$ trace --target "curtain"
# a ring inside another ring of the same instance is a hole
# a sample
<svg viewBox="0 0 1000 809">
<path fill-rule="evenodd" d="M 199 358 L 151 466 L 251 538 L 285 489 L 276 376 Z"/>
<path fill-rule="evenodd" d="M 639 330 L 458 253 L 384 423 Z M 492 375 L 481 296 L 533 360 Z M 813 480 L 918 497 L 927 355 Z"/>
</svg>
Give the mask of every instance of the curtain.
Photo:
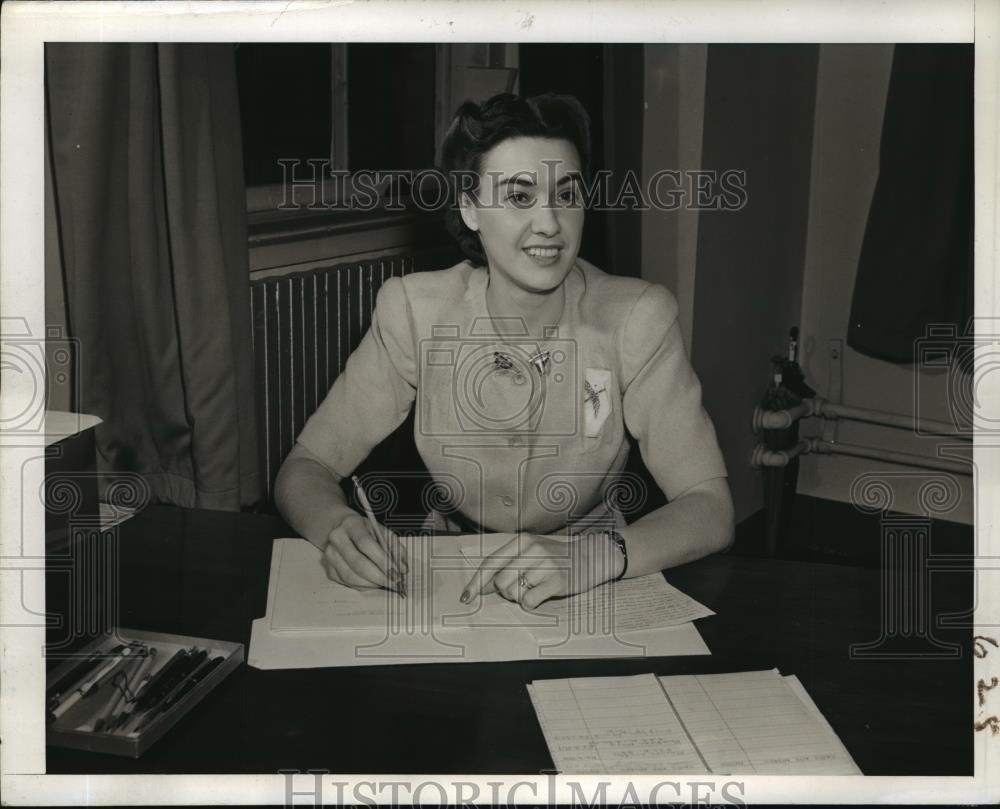
<svg viewBox="0 0 1000 809">
<path fill-rule="evenodd" d="M 255 503 L 261 495 L 253 389 L 246 209 L 234 51 L 231 45 L 62 43 L 46 45 L 46 106 L 51 174 L 61 250 L 69 336 L 79 343 L 74 406 L 104 419 L 96 434 L 99 472 L 138 472 L 148 481 L 154 501 L 210 509 L 236 510 Z"/>
<path fill-rule="evenodd" d="M 895 46 L 880 147 L 880 168 L 867 223 L 854 290 L 847 343 L 866 355 L 898 363 L 914 363 L 915 342 L 926 335 L 928 325 L 946 326 L 962 336 L 973 314 L 973 45 L 904 44 Z"/>
</svg>

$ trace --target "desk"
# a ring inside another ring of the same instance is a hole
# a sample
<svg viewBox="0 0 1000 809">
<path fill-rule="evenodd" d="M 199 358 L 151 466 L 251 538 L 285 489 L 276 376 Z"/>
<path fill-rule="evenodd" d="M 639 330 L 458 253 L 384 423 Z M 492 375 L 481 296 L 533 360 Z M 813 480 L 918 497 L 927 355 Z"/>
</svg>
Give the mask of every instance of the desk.
<svg viewBox="0 0 1000 809">
<path fill-rule="evenodd" d="M 670 674 L 779 668 L 783 674 L 796 674 L 867 775 L 971 775 L 973 750 L 971 629 L 934 630 L 938 639 L 961 644 L 962 657 L 948 660 L 851 660 L 848 647 L 879 638 L 880 570 L 719 555 L 670 571 L 668 580 L 719 613 L 697 623 L 713 655 L 698 657 L 395 666 L 260 672 L 244 665 L 138 761 L 47 747 L 48 773 L 273 773 L 281 769 L 325 769 L 333 772 L 507 774 L 540 772 L 553 766 L 524 686 L 533 679 L 645 673 Z M 249 643 L 250 620 L 264 614 L 271 545 L 275 537 L 294 535 L 280 519 L 271 516 L 151 507 L 120 527 L 121 626 Z M 934 616 L 972 608 L 972 575 L 965 569 L 932 576 Z"/>
</svg>

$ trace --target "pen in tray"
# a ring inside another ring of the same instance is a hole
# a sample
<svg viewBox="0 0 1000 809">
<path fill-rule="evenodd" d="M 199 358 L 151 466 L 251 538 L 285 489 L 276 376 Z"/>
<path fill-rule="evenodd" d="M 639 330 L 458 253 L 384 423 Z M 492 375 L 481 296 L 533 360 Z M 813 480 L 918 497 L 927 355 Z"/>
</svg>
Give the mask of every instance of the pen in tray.
<svg viewBox="0 0 1000 809">
<path fill-rule="evenodd" d="M 137 655 L 121 670 L 114 674 L 111 679 L 112 695 L 107 701 L 103 709 L 97 717 L 93 724 L 93 731 L 100 732 L 107 730 L 113 717 L 132 694 L 132 688 L 136 686 L 141 679 L 143 671 L 148 669 L 155 658 L 156 649 L 151 649 Z"/>
<path fill-rule="evenodd" d="M 145 726 L 162 707 L 166 699 L 196 671 L 206 659 L 208 652 L 204 649 L 191 649 L 183 660 L 183 664 L 177 667 L 169 677 L 144 690 L 136 702 L 135 709 L 127 723 L 119 727 L 121 733 L 130 734 Z"/>
<path fill-rule="evenodd" d="M 49 711 L 48 718 L 49 722 L 59 719 L 82 700 L 96 693 L 109 681 L 112 676 L 128 662 L 131 655 L 138 651 L 137 647 L 126 646 L 121 652 L 96 671 L 91 673 L 69 693 L 62 695 Z"/>
<path fill-rule="evenodd" d="M 144 708 L 156 698 L 165 683 L 169 683 L 176 675 L 178 671 L 182 671 L 191 655 L 194 651 L 194 647 L 177 650 L 160 669 L 154 674 L 142 689 L 136 700 L 138 708 Z"/>
<path fill-rule="evenodd" d="M 48 687 L 46 693 L 47 705 L 50 710 L 57 706 L 60 702 L 62 697 L 76 689 L 88 674 L 111 658 L 115 658 L 123 652 L 126 647 L 123 643 L 106 652 L 101 651 L 95 652 L 74 666 Z"/>
<path fill-rule="evenodd" d="M 224 657 L 220 655 L 210 659 L 203 659 L 200 665 L 170 693 L 143 716 L 141 722 L 133 729 L 127 732 L 140 732 L 161 713 L 164 713 L 178 703 L 215 669 L 223 662 Z"/>
<path fill-rule="evenodd" d="M 90 732 L 98 730 L 106 716 L 120 696 L 125 678 L 145 659 L 145 652 L 135 652 L 128 659 L 101 682 L 95 691 L 66 715 L 67 721 L 72 719 L 76 730 Z"/>
<path fill-rule="evenodd" d="M 145 709 L 160 697 L 165 687 L 172 688 L 175 676 L 182 673 L 196 647 L 177 650 L 164 665 L 144 683 L 140 683 L 139 690 L 132 704 L 131 716 Z M 119 717 L 118 727 L 129 718 Z"/>
<path fill-rule="evenodd" d="M 99 721 L 96 731 L 113 732 L 120 722 L 123 716 L 131 710 L 139 693 L 144 685 L 149 681 L 150 672 L 154 665 L 159 651 L 155 647 L 151 647 L 147 656 L 125 684 L 124 688 L 123 699 L 111 710 L 110 715 L 102 725 Z"/>
<path fill-rule="evenodd" d="M 154 646 L 151 650 L 150 657 L 145 661 L 141 669 L 136 673 L 134 681 L 128 685 L 128 698 L 103 729 L 107 732 L 117 732 L 119 728 L 130 720 L 135 712 L 138 699 L 142 694 L 152 678 L 151 672 L 158 652 Z"/>
</svg>

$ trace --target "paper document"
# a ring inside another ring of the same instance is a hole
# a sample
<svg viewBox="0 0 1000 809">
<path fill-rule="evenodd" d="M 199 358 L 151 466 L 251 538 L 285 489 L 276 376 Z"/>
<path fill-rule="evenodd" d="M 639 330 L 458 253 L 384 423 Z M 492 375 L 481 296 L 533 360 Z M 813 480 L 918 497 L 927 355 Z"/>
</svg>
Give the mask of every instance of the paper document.
<svg viewBox="0 0 1000 809">
<path fill-rule="evenodd" d="M 407 597 L 403 598 L 395 592 L 381 589 L 357 590 L 329 580 L 321 561 L 321 552 L 305 539 L 278 539 L 272 562 L 277 568 L 270 624 L 271 631 L 378 629 L 397 626 L 415 629 L 432 625 L 465 626 L 516 622 L 516 616 L 499 599 L 463 604 L 459 600 L 462 591 L 474 572 L 462 557 L 452 556 L 433 560 L 424 541 L 411 542 L 408 547 Z"/>
<path fill-rule="evenodd" d="M 407 541 L 409 565 L 408 598 L 380 589 L 357 591 L 329 580 L 322 565 L 320 551 L 304 539 L 277 539 L 273 545 L 266 614 L 253 622 L 248 664 L 263 669 L 364 665 L 656 656 L 711 654 L 692 622 L 627 632 L 617 629 L 611 633 L 600 622 L 573 626 L 566 620 L 557 628 L 543 627 L 548 634 L 537 636 L 529 621 L 554 623 L 553 617 L 531 614 L 493 592 L 462 604 L 459 597 L 479 566 L 459 550 L 505 540 L 501 537 L 475 535 L 464 537 L 411 537 Z"/>
<path fill-rule="evenodd" d="M 528 687 L 554 761 L 561 772 L 577 774 L 638 773 L 706 773 L 710 771 L 663 694 L 654 674 L 636 676 L 580 678 L 536 681 Z"/>
<path fill-rule="evenodd" d="M 660 572 L 646 576 L 606 584 L 587 592 L 563 599 L 553 599 L 543 603 L 534 611 L 534 615 L 551 617 L 553 625 L 548 626 L 531 623 L 530 630 L 539 638 L 563 633 L 566 622 L 588 623 L 594 625 L 604 625 L 616 632 L 627 633 L 681 624 L 714 614 L 714 612 L 667 583 Z"/>
<path fill-rule="evenodd" d="M 842 774 L 849 762 L 852 772 L 858 772 L 836 736 L 813 704 L 806 705 L 799 695 L 776 670 L 745 673 L 660 677 L 666 693 L 714 772 L 732 774 Z"/>
<path fill-rule="evenodd" d="M 607 583 L 591 590 L 567 598 L 549 599 L 531 612 L 512 602 L 512 609 L 535 636 L 541 639 L 565 636 L 568 625 L 601 628 L 606 632 L 627 633 L 678 625 L 716 614 L 711 610 L 667 583 L 661 572 L 650 575 Z M 471 565 L 478 567 L 485 557 L 486 550 L 465 545 L 460 549 Z M 514 535 L 493 535 L 498 539 L 509 539 Z"/>
<path fill-rule="evenodd" d="M 536 681 L 527 687 L 555 764 L 562 772 L 599 773 L 631 773 L 796 774 L 826 775 L 862 774 L 845 747 L 797 680 L 772 670 L 729 674 L 623 677 Z M 678 727 L 698 757 L 693 762 L 686 746 L 676 739 Z"/>
</svg>

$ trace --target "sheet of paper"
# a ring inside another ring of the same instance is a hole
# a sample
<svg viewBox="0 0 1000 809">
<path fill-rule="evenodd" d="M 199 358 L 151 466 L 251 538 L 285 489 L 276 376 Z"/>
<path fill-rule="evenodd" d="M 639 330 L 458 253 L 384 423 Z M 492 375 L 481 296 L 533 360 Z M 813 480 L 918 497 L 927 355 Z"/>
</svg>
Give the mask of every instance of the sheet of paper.
<svg viewBox="0 0 1000 809">
<path fill-rule="evenodd" d="M 796 694 L 807 709 L 812 713 L 816 720 L 826 728 L 832 738 L 836 740 L 837 746 L 845 760 L 849 761 L 853 769 L 847 770 L 846 774 L 863 774 L 841 740 L 799 680 L 795 675 L 787 675 L 782 677 L 791 690 Z"/>
<path fill-rule="evenodd" d="M 529 691 L 537 712 L 555 765 L 561 772 L 577 774 L 709 773 L 709 769 L 663 694 L 654 674 L 626 677 L 600 677 L 534 681 Z"/>
<path fill-rule="evenodd" d="M 536 637 L 543 638 L 565 634 L 567 626 L 600 626 L 617 633 L 630 633 L 685 623 L 714 614 L 712 610 L 696 601 L 666 582 L 660 573 L 611 583 L 571 597 L 544 602 L 533 614 L 547 619 L 551 623 L 541 624 L 538 617 L 528 623 Z"/>
<path fill-rule="evenodd" d="M 276 540 L 279 544 L 271 563 L 278 566 L 274 582 L 274 599 L 270 614 L 271 631 L 347 629 L 366 629 L 386 626 L 391 621 L 420 620 L 427 601 L 429 583 L 419 563 L 411 564 L 408 580 L 408 597 L 404 599 L 394 592 L 379 589 L 357 590 L 335 583 L 328 578 L 321 563 L 321 553 L 314 545 L 303 539 Z"/>
<path fill-rule="evenodd" d="M 666 582 L 661 573 L 614 582 L 571 597 L 546 601 L 533 611 L 525 610 L 518 605 L 507 602 L 520 621 L 539 639 L 563 638 L 571 631 L 578 632 L 630 633 L 682 624 L 715 614 L 712 610 Z M 488 543 L 463 542 L 459 548 L 471 565 L 477 568 L 486 556 L 514 535 L 493 535 Z M 483 598 L 507 601 L 497 594 Z"/>
<path fill-rule="evenodd" d="M 253 622 L 248 664 L 263 669 L 426 663 L 692 655 L 711 654 L 693 623 L 633 633 L 626 638 L 585 633 L 539 640 L 526 628 L 506 600 L 492 595 L 463 605 L 458 598 L 474 571 L 457 548 L 481 542 L 477 537 L 439 537 L 430 558 L 433 578 L 431 619 L 408 606 L 417 600 L 407 599 L 391 614 L 381 605 L 366 612 L 353 591 L 328 582 L 319 562 L 319 551 L 302 539 L 274 540 L 266 615 Z M 367 596 L 396 599 L 394 595 L 375 590 Z"/>
<path fill-rule="evenodd" d="M 812 775 L 862 774 L 852 758 L 796 678 L 781 676 L 776 670 L 725 674 L 663 676 L 604 677 L 535 681 L 527 688 L 556 767 L 564 773 L 609 774 L 636 773 Z"/>
<path fill-rule="evenodd" d="M 804 699 L 776 670 L 722 674 L 666 676 L 660 678 L 664 692 L 711 769 L 715 774 L 860 774 L 860 770 L 807 694 Z"/>
<path fill-rule="evenodd" d="M 405 632 L 395 627 L 346 631 L 270 631 L 268 617 L 262 617 L 253 621 L 247 662 L 251 667 L 267 670 L 304 668 L 414 664 L 601 658 L 612 654 L 651 657 L 709 655 L 710 651 L 694 625 L 688 624 L 640 634 L 641 646 L 610 649 L 598 642 L 585 640 L 553 649 L 543 646 L 522 628 L 499 626 L 485 628 L 435 627 L 429 631 Z"/>
<path fill-rule="evenodd" d="M 429 540 L 416 540 L 409 544 L 409 568 L 406 599 L 386 589 L 356 590 L 329 580 L 320 561 L 320 550 L 303 539 L 278 539 L 272 558 L 271 602 L 269 609 L 271 632 L 376 629 L 395 626 L 415 630 L 433 623 L 445 626 L 519 625 L 517 616 L 502 599 L 483 597 L 462 605 L 460 596 L 474 571 L 460 554 L 445 554 L 435 558 L 429 551 Z"/>
</svg>

